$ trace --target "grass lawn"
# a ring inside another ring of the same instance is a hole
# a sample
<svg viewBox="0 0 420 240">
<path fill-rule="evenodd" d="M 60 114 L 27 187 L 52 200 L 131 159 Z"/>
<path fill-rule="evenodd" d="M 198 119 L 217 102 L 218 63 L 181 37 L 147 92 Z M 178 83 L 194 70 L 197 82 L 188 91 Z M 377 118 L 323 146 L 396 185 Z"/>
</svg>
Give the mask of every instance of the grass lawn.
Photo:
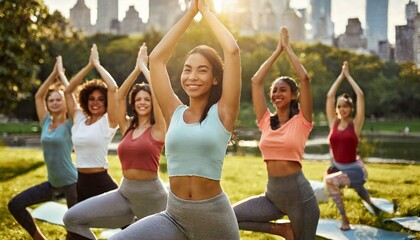
<svg viewBox="0 0 420 240">
<path fill-rule="evenodd" d="M 16 222 L 7 210 L 7 203 L 10 198 L 25 189 L 46 180 L 46 170 L 43 164 L 42 152 L 36 149 L 14 148 L 0 147 L 0 239 L 30 239 L 28 234 Z M 366 185 L 373 197 L 379 197 L 389 199 L 397 198 L 399 202 L 399 208 L 400 216 L 420 216 L 420 194 L 418 190 L 420 181 L 420 165 L 374 164 L 368 164 L 369 179 Z M 252 195 L 260 194 L 264 191 L 267 177 L 265 167 L 260 157 L 242 156 L 228 156 L 225 161 L 222 179 L 222 185 L 232 204 Z M 364 224 L 384 229 L 403 232 L 413 234 L 420 239 L 420 233 L 407 231 L 398 225 L 389 223 L 384 224 L 376 220 L 362 205 L 360 199 L 352 189 L 345 189 L 345 206 L 352 224 Z M 328 161 L 312 161 L 306 160 L 303 170 L 308 179 L 322 181 L 323 173 L 328 166 Z M 48 239 L 65 239 L 65 231 L 63 227 L 43 222 L 37 220 L 37 224 Z M 320 204 L 321 218 L 338 218 L 339 214 L 331 198 L 328 202 Z M 250 240 L 275 239 L 283 239 L 274 235 L 241 231 L 241 239 Z M 121 178 L 120 162 L 114 154 L 109 157 L 111 174 L 118 182 Z M 166 171 L 165 159 L 162 159 L 160 176 L 164 181 L 168 180 Z M 390 214 L 384 217 L 392 217 Z"/>
</svg>

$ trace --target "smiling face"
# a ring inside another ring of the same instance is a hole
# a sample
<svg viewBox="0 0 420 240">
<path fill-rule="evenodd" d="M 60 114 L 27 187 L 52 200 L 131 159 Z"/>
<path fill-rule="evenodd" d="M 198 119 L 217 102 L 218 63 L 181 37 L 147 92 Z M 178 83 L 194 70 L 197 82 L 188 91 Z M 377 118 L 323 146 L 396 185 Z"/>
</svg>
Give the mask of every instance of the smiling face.
<svg viewBox="0 0 420 240">
<path fill-rule="evenodd" d="M 54 91 L 48 96 L 47 101 L 47 107 L 48 111 L 52 114 L 59 114 L 65 112 L 66 112 L 66 106 L 63 93 L 60 91 Z"/>
<path fill-rule="evenodd" d="M 347 119 L 351 117 L 352 110 L 352 106 L 347 102 L 343 99 L 338 99 L 336 109 L 337 115 L 342 119 Z"/>
<path fill-rule="evenodd" d="M 284 81 L 280 79 L 281 80 L 278 80 L 272 85 L 270 95 L 270 100 L 274 106 L 278 109 L 281 109 L 285 107 L 290 106 L 291 101 L 297 98 L 297 94 L 292 92 L 290 85 Z"/>
<path fill-rule="evenodd" d="M 202 55 L 198 53 L 194 53 L 189 55 L 184 65 L 183 71 L 181 75 L 181 83 L 184 90 L 190 98 L 198 98 L 203 97 L 207 98 L 209 97 L 212 86 L 217 84 L 217 81 L 213 74 L 212 66 L 208 60 Z"/>
<path fill-rule="evenodd" d="M 88 100 L 88 107 L 89 111 L 92 116 L 100 116 L 106 113 L 106 106 L 105 101 L 106 103 L 106 97 L 100 90 L 96 89 L 89 95 Z"/>
<path fill-rule="evenodd" d="M 141 90 L 135 95 L 134 102 L 134 106 L 136 113 L 140 116 L 147 116 L 151 114 L 152 110 L 152 98 L 150 94 L 147 91 Z"/>
</svg>

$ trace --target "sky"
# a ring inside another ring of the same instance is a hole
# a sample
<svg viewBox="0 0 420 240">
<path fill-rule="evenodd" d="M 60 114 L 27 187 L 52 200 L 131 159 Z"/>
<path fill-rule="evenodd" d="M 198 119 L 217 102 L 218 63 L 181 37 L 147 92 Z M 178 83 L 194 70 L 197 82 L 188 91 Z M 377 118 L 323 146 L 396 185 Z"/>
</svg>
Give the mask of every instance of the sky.
<svg viewBox="0 0 420 240">
<path fill-rule="evenodd" d="M 362 27 L 365 28 L 365 0 L 332 0 L 331 7 L 332 8 L 331 13 L 332 20 L 335 25 L 335 34 L 336 36 L 345 32 L 348 18 L 359 18 L 362 24 Z M 405 12 L 405 6 L 410 0 L 389 0 L 388 13 L 388 39 L 391 44 L 395 44 L 395 26 L 400 25 L 406 25 Z M 148 0 L 119 0 L 119 20 L 121 21 L 124 17 L 130 5 L 134 5 L 136 10 L 140 13 L 140 17 L 146 22 L 148 18 Z M 78 0 L 44 0 L 44 3 L 49 7 L 51 12 L 58 10 L 66 17 L 69 17 L 69 12 Z M 95 24 L 97 0 L 85 0 L 86 5 L 91 9 L 92 24 Z M 292 8 L 305 8 L 308 4 L 310 0 L 291 0 L 290 4 Z M 214 0 L 215 2 L 216 8 L 221 0 Z M 411 0 L 419 4 L 420 0 Z"/>
</svg>

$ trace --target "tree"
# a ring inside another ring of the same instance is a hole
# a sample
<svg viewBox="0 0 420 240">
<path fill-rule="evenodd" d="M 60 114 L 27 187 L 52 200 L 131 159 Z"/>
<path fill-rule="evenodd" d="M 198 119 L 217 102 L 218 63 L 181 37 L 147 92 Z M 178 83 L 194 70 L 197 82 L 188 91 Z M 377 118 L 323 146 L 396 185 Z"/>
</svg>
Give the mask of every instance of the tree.
<svg viewBox="0 0 420 240">
<path fill-rule="evenodd" d="M 51 42 L 57 39 L 63 38 L 66 33 L 67 28 L 67 24 L 64 18 L 57 11 L 53 14 L 49 14 L 48 9 L 41 0 L 16 0 L 14 1 L 0 1 L 0 59 L 1 63 L 0 70 L 0 78 L 2 82 L 0 86 L 0 113 L 8 114 L 17 106 L 18 102 L 31 96 L 31 90 L 40 83 L 36 78 L 40 70 L 40 65 L 44 63 L 46 58 L 45 52 Z"/>
</svg>

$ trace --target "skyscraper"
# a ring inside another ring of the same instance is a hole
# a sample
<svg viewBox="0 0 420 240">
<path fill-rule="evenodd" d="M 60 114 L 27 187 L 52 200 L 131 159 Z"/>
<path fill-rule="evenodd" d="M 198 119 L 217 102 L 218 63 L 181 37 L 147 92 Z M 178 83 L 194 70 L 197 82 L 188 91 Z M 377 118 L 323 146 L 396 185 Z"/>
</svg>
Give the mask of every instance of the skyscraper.
<svg viewBox="0 0 420 240">
<path fill-rule="evenodd" d="M 72 25 L 77 29 L 83 31 L 88 35 L 92 34 L 93 30 L 93 26 L 91 24 L 91 14 L 90 10 L 86 5 L 84 0 L 78 0 L 73 8 L 70 9 L 70 20 Z"/>
<path fill-rule="evenodd" d="M 388 0 L 366 0 L 366 35 L 368 42 L 368 50 L 375 53 L 378 53 L 379 42 L 384 41 L 388 41 Z"/>
<path fill-rule="evenodd" d="M 97 3 L 97 14 L 96 31 L 99 32 L 105 33 L 109 33 L 113 32 L 112 29 L 112 23 L 118 21 L 118 0 L 98 0 Z"/>
<path fill-rule="evenodd" d="M 311 0 L 308 13 L 310 16 L 309 18 L 311 26 L 311 31 L 308 37 L 314 41 L 318 41 L 327 44 L 331 45 L 333 43 L 334 31 L 334 25 L 331 19 L 331 0 Z"/>
</svg>

